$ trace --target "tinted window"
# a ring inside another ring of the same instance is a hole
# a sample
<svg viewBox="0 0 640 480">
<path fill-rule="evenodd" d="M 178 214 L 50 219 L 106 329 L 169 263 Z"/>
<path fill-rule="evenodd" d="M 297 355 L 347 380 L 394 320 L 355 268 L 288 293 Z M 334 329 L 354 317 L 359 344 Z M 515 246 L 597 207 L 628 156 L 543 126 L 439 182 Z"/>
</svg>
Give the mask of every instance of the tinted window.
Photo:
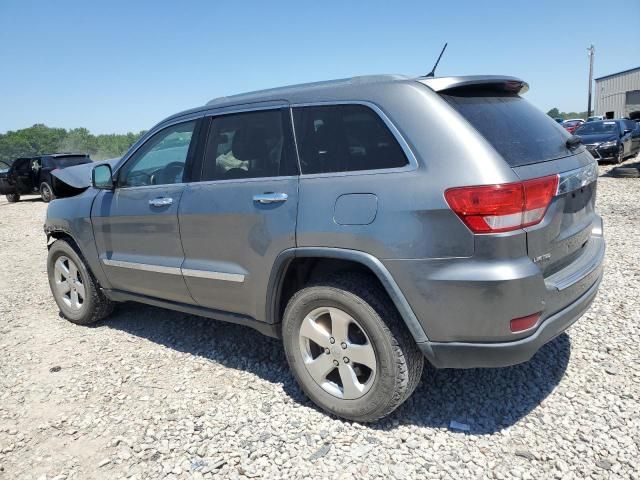
<svg viewBox="0 0 640 480">
<path fill-rule="evenodd" d="M 606 133 L 614 134 L 618 134 L 618 124 L 614 121 L 598 121 L 596 122 L 590 122 L 586 123 L 575 131 L 576 136 L 577 135 L 608 134 Z"/>
<path fill-rule="evenodd" d="M 195 125 L 195 121 L 172 126 L 160 131 L 149 139 L 144 144 L 123 167 L 119 175 L 121 186 L 139 186 L 181 183 L 183 178 L 184 169 Z"/>
<path fill-rule="evenodd" d="M 211 122 L 201 180 L 219 180 L 297 175 L 296 162 L 288 118 L 282 110 L 269 110 L 225 115 L 213 118 Z"/>
<path fill-rule="evenodd" d="M 371 109 L 362 105 L 333 105 L 329 106 L 315 106 L 294 108 L 295 128 L 302 173 L 306 174 L 381 169 L 401 167 L 407 165 L 408 161 L 402 149 L 380 117 Z"/>
<path fill-rule="evenodd" d="M 504 93 L 471 91 L 441 96 L 452 106 L 485 138 L 512 167 L 550 160 L 573 154 L 566 145 L 569 133 L 544 113 L 534 107 L 518 95 Z"/>
<path fill-rule="evenodd" d="M 66 157 L 53 157 L 50 159 L 53 166 L 59 168 L 63 168 L 82 164 L 91 163 L 91 159 L 85 156 L 70 156 Z"/>
</svg>

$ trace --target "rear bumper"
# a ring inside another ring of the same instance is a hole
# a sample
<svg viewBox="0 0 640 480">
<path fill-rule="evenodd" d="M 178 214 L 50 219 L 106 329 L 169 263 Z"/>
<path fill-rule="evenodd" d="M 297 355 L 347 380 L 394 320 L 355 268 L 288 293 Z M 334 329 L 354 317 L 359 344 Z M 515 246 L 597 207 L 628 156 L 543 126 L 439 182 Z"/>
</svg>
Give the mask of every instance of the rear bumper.
<svg viewBox="0 0 640 480">
<path fill-rule="evenodd" d="M 595 298 L 603 273 L 603 268 L 601 263 L 597 270 L 597 280 L 583 295 L 567 307 L 546 319 L 531 336 L 515 341 L 498 343 L 428 342 L 418 344 L 429 361 L 437 368 L 470 368 L 493 367 L 505 367 L 528 361 L 542 346 L 560 334 L 580 318 L 589 307 Z"/>
</svg>

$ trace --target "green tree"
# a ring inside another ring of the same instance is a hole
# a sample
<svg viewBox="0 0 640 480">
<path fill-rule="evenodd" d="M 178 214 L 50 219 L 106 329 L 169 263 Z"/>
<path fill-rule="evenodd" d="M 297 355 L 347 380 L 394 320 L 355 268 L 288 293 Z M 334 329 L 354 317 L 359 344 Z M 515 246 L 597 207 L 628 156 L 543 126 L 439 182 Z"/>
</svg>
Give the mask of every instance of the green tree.
<svg viewBox="0 0 640 480">
<path fill-rule="evenodd" d="M 144 131 L 136 133 L 96 135 L 91 134 L 86 128 L 77 128 L 69 130 L 58 128 L 50 128 L 42 124 L 37 124 L 32 127 L 0 134 L 0 160 L 10 162 L 21 156 L 32 156 L 41 154 L 61 152 L 84 153 L 91 155 L 92 159 L 99 160 L 121 156 L 143 135 Z"/>
</svg>

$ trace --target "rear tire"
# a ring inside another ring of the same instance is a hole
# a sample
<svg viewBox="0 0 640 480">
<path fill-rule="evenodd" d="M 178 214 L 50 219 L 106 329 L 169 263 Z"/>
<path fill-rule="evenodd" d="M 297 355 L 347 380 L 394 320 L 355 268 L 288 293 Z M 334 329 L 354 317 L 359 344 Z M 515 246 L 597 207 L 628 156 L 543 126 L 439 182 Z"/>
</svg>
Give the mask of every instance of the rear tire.
<svg viewBox="0 0 640 480">
<path fill-rule="evenodd" d="M 55 199 L 55 194 L 54 196 L 53 190 L 50 185 L 45 182 L 43 182 L 40 187 L 40 192 L 41 198 L 43 202 L 48 203 L 52 200 Z"/>
<path fill-rule="evenodd" d="M 612 169 L 611 174 L 616 177 L 627 178 L 640 178 L 640 167 L 634 167 L 630 166 L 628 167 L 617 167 Z"/>
<path fill-rule="evenodd" d="M 363 274 L 347 273 L 298 291 L 287 304 L 283 319 L 283 341 L 287 359 L 294 376 L 305 394 L 321 408 L 339 417 L 360 422 L 371 422 L 388 415 L 407 399 L 418 385 L 422 372 L 424 357 L 387 295 L 374 280 Z"/>
<path fill-rule="evenodd" d="M 19 201 L 20 199 L 20 195 L 17 193 L 13 193 L 11 194 L 7 194 L 6 196 L 6 200 L 10 203 L 15 203 Z"/>
<path fill-rule="evenodd" d="M 58 239 L 50 246 L 49 251 L 47 265 L 49 283 L 53 295 L 62 315 L 71 322 L 80 325 L 87 325 L 98 321 L 109 315 L 113 309 L 113 304 L 101 291 L 96 280 L 88 269 L 77 247 L 72 243 L 64 239 Z"/>
</svg>

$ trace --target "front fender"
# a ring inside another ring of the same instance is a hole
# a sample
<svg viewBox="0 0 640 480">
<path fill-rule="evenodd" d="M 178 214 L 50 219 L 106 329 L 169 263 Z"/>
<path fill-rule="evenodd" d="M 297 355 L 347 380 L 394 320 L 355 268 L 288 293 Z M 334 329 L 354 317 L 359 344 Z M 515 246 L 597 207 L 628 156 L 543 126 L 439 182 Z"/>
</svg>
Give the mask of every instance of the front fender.
<svg viewBox="0 0 640 480">
<path fill-rule="evenodd" d="M 112 288 L 99 261 L 90 217 L 92 204 L 97 193 L 95 189 L 89 188 L 80 194 L 72 197 L 56 199 L 49 203 L 44 226 L 44 231 L 48 239 L 68 236 L 74 240 L 92 273 L 102 288 Z"/>
</svg>

